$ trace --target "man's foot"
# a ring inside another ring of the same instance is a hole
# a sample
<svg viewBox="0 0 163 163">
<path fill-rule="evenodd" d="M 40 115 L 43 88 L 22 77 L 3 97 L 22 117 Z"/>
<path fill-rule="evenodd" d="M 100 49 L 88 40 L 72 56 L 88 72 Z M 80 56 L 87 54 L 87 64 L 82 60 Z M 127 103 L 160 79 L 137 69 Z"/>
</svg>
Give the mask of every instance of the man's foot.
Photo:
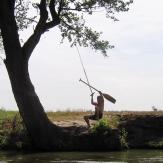
<svg viewBox="0 0 163 163">
<path fill-rule="evenodd" d="M 89 125 L 87 125 L 87 128 L 90 129 L 92 127 Z"/>
</svg>

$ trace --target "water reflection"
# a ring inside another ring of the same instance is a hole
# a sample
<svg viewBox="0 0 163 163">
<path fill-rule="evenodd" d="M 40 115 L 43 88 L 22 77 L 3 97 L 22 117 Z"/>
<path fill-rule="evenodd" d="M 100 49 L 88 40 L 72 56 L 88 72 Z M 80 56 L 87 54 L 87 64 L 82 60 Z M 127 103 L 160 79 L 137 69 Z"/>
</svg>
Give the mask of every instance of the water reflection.
<svg viewBox="0 0 163 163">
<path fill-rule="evenodd" d="M 115 163 L 159 163 L 163 162 L 163 151 L 159 150 L 129 150 L 131 151 L 115 152 L 61 152 L 41 153 L 28 153 L 8 152 L 0 152 L 0 163 L 62 163 L 101 163 L 99 162 Z"/>
</svg>

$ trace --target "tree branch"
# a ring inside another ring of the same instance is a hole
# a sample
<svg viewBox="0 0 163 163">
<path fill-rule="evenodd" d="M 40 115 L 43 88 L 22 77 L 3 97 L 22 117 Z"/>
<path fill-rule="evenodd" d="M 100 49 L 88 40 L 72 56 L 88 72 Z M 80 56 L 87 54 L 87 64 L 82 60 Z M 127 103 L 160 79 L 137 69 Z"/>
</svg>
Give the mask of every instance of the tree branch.
<svg viewBox="0 0 163 163">
<path fill-rule="evenodd" d="M 86 13 L 90 13 L 90 11 L 86 11 L 86 8 L 79 9 L 71 8 L 63 8 L 63 10 L 70 11 L 76 11 Z M 92 6 L 91 10 L 92 8 L 91 13 L 101 12 L 105 11 L 105 9 L 97 10 L 93 7 Z M 94 10 L 93 11 L 93 9 L 94 9 Z"/>
<path fill-rule="evenodd" d="M 55 0 L 51 0 L 49 5 L 49 9 L 53 20 L 57 19 L 58 17 L 58 15 L 55 9 Z"/>
<path fill-rule="evenodd" d="M 83 8 L 85 7 L 81 8 L 62 8 L 63 10 L 70 11 L 76 11 L 87 12 L 89 11 L 82 11 L 85 10 L 91 9 L 95 9 L 100 6 L 98 6 L 94 7 L 86 8 L 88 7 Z"/>
<path fill-rule="evenodd" d="M 15 9 L 19 7 L 20 5 L 21 7 L 22 1 L 23 0 L 19 0 L 19 2 L 15 7 Z"/>
<path fill-rule="evenodd" d="M 61 21 L 70 29 L 75 31 L 76 32 L 78 31 L 70 25 L 68 24 L 63 20 Z"/>
<path fill-rule="evenodd" d="M 58 15 L 55 9 L 55 0 L 51 0 L 49 6 L 50 13 L 52 18 L 52 21 L 51 21 L 47 23 L 46 23 L 44 31 L 45 29 L 45 31 L 49 30 L 49 29 L 54 27 L 60 23 L 59 13 Z"/>
<path fill-rule="evenodd" d="M 58 12 L 59 17 L 60 15 L 60 14 L 63 8 L 63 0 L 60 0 Z"/>
<path fill-rule="evenodd" d="M 35 16 L 34 18 L 25 18 L 25 19 L 30 21 L 34 23 L 38 23 L 38 21 L 34 20 Z"/>
<path fill-rule="evenodd" d="M 23 48 L 24 57 L 27 59 L 29 59 L 31 55 L 31 54 L 38 43 L 40 39 L 41 36 L 44 32 L 45 25 L 48 18 L 48 13 L 46 7 L 46 0 L 41 0 L 40 4 L 38 5 L 40 12 L 40 18 L 38 23 L 37 24 L 33 34 L 31 36 L 26 42 L 23 47 L 22 50 Z"/>
<path fill-rule="evenodd" d="M 44 31 L 48 31 L 49 29 L 54 27 L 58 25 L 59 23 L 60 25 L 60 20 L 56 21 L 53 21 L 46 23 Z"/>
<path fill-rule="evenodd" d="M 33 34 L 31 36 L 24 45 L 23 47 L 23 51 L 26 59 L 29 59 L 31 55 L 31 54 L 38 43 L 40 39 L 41 35 L 49 29 L 54 27 L 60 23 L 60 20 L 58 15 L 56 11 L 55 10 L 55 0 L 51 0 L 50 3 L 49 7 L 50 13 L 52 17 L 52 21 L 48 22 L 46 22 L 48 19 L 48 14 L 46 6 L 46 0 L 41 0 L 40 4 L 38 6 L 40 10 L 40 18 L 38 24 L 37 24 Z"/>
</svg>

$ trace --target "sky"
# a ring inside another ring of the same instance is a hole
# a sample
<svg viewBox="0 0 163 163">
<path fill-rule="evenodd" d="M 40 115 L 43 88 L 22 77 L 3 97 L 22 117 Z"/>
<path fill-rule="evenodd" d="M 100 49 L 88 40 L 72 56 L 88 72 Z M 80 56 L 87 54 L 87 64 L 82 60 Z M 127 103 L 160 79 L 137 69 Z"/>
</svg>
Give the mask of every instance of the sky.
<svg viewBox="0 0 163 163">
<path fill-rule="evenodd" d="M 114 49 L 108 50 L 108 57 L 105 57 L 101 54 L 92 50 L 91 48 L 84 48 L 78 47 L 91 85 L 105 93 L 109 94 L 116 98 L 117 102 L 113 104 L 105 100 L 105 109 L 113 111 L 125 111 L 123 110 L 137 111 L 152 110 L 152 106 L 154 106 L 160 110 L 163 110 L 163 27 L 163 20 L 161 16 L 163 13 L 163 0 L 158 0 L 154 1 L 150 0 L 135 0 L 131 6 L 129 12 L 121 13 L 117 14 L 118 22 L 113 22 L 112 20 L 106 19 L 103 12 L 97 12 L 95 15 L 87 17 L 87 24 L 96 30 L 103 32 L 102 38 L 110 41 L 111 44 L 115 45 Z M 86 81 L 76 48 L 71 48 L 67 41 L 60 45 L 60 37 L 58 28 L 54 28 L 43 35 L 40 42 L 34 51 L 29 63 L 29 68 L 31 79 L 35 87 L 35 89 L 46 111 L 71 110 L 93 110 L 93 107 L 90 102 L 90 89 L 78 80 L 81 78 Z M 0 107 L 17 110 L 17 108 L 11 88 L 5 67 L 0 60 Z M 31 33 L 28 31 L 24 31 L 22 37 L 26 38 Z M 97 92 L 94 98 L 96 101 Z"/>
</svg>

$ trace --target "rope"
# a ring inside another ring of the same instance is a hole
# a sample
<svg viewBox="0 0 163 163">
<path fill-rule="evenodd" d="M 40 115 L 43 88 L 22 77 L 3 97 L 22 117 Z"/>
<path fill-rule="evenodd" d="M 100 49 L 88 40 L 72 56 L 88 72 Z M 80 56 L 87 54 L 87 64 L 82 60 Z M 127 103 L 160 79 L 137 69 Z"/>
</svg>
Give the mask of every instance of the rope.
<svg viewBox="0 0 163 163">
<path fill-rule="evenodd" d="M 86 71 L 81 57 L 78 47 L 76 45 L 76 47 L 79 57 L 83 70 L 88 84 L 90 85 Z M 93 94 L 93 92 L 90 86 L 89 86 L 91 94 L 92 92 Z"/>
</svg>

